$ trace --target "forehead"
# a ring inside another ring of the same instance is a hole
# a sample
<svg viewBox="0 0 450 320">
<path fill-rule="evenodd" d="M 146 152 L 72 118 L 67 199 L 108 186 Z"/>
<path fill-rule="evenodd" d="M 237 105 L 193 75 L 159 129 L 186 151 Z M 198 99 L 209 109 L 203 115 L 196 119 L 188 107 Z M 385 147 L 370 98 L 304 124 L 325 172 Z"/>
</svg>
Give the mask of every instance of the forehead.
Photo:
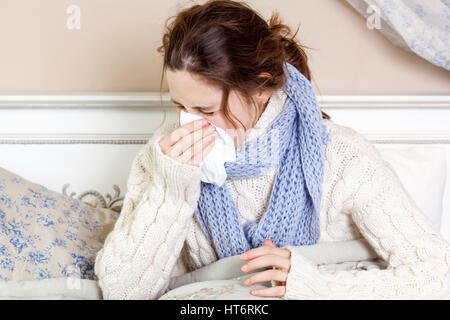
<svg viewBox="0 0 450 320">
<path fill-rule="evenodd" d="M 220 89 L 204 81 L 201 77 L 184 71 L 173 71 L 167 70 L 166 76 L 171 98 L 178 102 L 188 106 L 206 106 L 215 104 L 219 104 L 222 98 L 222 93 Z"/>
</svg>

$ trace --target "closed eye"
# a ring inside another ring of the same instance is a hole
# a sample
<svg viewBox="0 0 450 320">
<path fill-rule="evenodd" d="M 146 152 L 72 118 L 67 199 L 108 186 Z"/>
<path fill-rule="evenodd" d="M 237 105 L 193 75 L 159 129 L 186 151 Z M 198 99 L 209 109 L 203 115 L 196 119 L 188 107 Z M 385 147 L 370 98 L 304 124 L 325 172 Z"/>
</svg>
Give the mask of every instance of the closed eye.
<svg viewBox="0 0 450 320">
<path fill-rule="evenodd" d="M 211 116 L 214 114 L 216 113 L 214 112 L 212 112 L 206 113 L 202 111 L 200 111 L 201 113 L 206 115 Z M 184 110 L 185 110 L 184 106 L 178 105 L 177 106 L 177 107 L 182 108 Z"/>
</svg>

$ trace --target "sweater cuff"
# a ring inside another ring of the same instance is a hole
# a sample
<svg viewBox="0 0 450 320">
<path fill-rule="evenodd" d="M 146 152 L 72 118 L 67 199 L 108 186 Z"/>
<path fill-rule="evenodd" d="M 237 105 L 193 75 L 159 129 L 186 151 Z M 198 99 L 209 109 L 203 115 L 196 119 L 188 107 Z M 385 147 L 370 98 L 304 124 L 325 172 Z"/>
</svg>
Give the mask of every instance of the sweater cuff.
<svg viewBox="0 0 450 320">
<path fill-rule="evenodd" d="M 289 300 L 316 299 L 325 299 L 314 289 L 320 287 L 321 283 L 320 273 L 318 271 L 318 266 L 305 257 L 299 252 L 296 250 L 296 246 L 286 246 L 285 248 L 291 252 L 291 265 L 286 282 L 286 290 L 285 295 L 281 298 Z"/>
<path fill-rule="evenodd" d="M 201 171 L 200 167 L 194 166 L 179 162 L 172 158 L 162 153 L 159 143 L 160 137 L 159 137 L 152 142 L 153 158 L 153 172 L 164 181 L 170 194 L 176 198 L 174 199 L 180 199 L 184 200 L 189 198 L 190 195 L 200 195 L 200 189 Z M 192 204 L 196 204 L 196 200 L 192 199 Z"/>
</svg>

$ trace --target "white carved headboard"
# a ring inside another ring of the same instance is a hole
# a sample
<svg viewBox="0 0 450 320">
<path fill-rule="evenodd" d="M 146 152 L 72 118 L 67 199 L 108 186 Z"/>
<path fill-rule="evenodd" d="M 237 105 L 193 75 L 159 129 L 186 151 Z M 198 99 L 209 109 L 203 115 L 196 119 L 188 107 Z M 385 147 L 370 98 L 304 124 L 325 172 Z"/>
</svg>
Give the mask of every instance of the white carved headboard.
<svg viewBox="0 0 450 320">
<path fill-rule="evenodd" d="M 176 112 L 167 93 L 161 97 L 159 93 L 100 93 L 93 95 L 81 94 L 61 95 L 0 95 L 0 166 L 55 191 L 67 194 L 95 205 L 119 209 L 126 191 L 126 183 L 133 158 L 164 119 L 165 109 L 168 121 L 177 121 Z M 319 96 L 319 102 L 323 110 L 332 116 L 334 122 L 354 128 L 375 144 L 424 144 L 437 145 L 447 150 L 447 183 L 441 233 L 450 242 L 450 96 Z"/>
</svg>

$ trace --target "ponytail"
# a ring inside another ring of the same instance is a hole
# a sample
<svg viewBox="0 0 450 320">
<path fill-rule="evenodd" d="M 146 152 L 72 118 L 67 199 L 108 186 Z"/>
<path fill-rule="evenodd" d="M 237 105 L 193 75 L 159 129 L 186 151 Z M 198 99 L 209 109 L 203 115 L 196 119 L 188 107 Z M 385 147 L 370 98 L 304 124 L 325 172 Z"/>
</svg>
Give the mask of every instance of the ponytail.
<svg viewBox="0 0 450 320">
<path fill-rule="evenodd" d="M 308 58 L 304 50 L 304 46 L 300 45 L 295 39 L 300 27 L 300 25 L 294 35 L 291 35 L 291 28 L 288 26 L 282 23 L 277 12 L 275 12 L 272 16 L 269 22 L 269 26 L 271 30 L 279 39 L 282 44 L 285 57 L 285 60 L 297 68 L 307 79 L 311 81 L 311 73 L 308 64 Z"/>
<path fill-rule="evenodd" d="M 282 23 L 277 12 L 274 12 L 270 19 L 269 24 L 270 29 L 275 36 L 278 37 L 283 49 L 284 60 L 288 62 L 298 69 L 310 82 L 311 80 L 311 73 L 310 69 L 308 65 L 308 58 L 304 48 L 308 48 L 300 44 L 295 40 L 295 38 L 299 30 L 300 26 L 297 29 L 294 35 L 292 35 L 291 28 L 288 26 Z M 329 115 L 322 111 L 321 112 L 323 119 L 332 119 Z"/>
</svg>

